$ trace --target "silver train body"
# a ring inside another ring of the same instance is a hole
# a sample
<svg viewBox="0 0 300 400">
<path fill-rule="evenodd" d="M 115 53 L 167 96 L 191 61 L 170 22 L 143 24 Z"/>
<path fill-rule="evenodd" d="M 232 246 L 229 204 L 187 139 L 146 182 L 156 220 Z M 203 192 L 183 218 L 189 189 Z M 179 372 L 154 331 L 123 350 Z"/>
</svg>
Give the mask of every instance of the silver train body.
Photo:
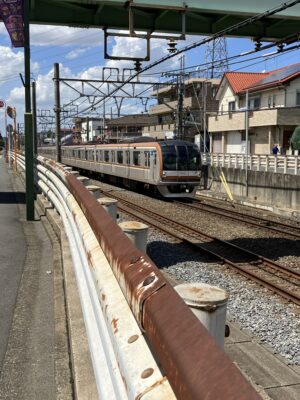
<svg viewBox="0 0 300 400">
<path fill-rule="evenodd" d="M 125 186 L 134 188 L 139 186 L 146 188 L 153 188 L 158 191 L 164 197 L 170 198 L 187 197 L 193 197 L 199 184 L 201 163 L 200 162 L 200 153 L 198 147 L 192 143 L 178 140 L 167 140 L 169 141 L 114 144 L 90 145 L 62 146 L 62 163 L 76 168 L 82 170 L 92 171 L 98 173 L 102 176 L 110 177 L 112 181 L 123 183 Z M 51 147 L 44 147 L 39 149 L 39 153 L 47 157 L 54 158 L 55 154 L 55 148 Z"/>
</svg>

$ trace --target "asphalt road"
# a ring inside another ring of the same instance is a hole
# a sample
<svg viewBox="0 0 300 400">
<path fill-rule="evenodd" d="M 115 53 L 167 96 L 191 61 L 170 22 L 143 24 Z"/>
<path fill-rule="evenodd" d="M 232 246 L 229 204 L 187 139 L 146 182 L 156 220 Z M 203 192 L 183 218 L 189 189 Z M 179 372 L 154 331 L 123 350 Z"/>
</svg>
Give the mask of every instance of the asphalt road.
<svg viewBox="0 0 300 400">
<path fill-rule="evenodd" d="M 0 316 L 0 372 L 1 372 L 8 341 L 9 333 L 14 312 L 18 289 L 22 274 L 26 255 L 26 246 L 22 224 L 20 220 L 17 203 L 25 200 L 25 193 L 14 193 L 10 178 L 5 165 L 5 161 L 2 153 L 0 156 L 0 250 Z"/>
</svg>

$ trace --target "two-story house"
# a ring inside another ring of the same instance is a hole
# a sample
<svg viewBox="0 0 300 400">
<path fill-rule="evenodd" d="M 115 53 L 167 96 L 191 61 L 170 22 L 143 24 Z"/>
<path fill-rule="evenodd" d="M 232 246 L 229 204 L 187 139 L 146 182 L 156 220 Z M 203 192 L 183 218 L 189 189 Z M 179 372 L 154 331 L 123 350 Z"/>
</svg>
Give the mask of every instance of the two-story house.
<svg viewBox="0 0 300 400">
<path fill-rule="evenodd" d="M 81 138 L 82 142 L 85 142 L 99 139 L 104 137 L 106 126 L 108 119 L 99 118 L 91 117 L 87 117 L 85 118 L 81 118 Z"/>
<path fill-rule="evenodd" d="M 218 114 L 209 117 L 208 128 L 211 139 L 210 153 L 245 153 L 246 145 L 246 129 L 248 125 L 248 154 L 270 154 L 274 144 L 278 145 L 282 153 L 289 151 L 290 145 L 289 141 L 295 127 L 300 125 L 300 63 L 267 72 L 259 73 L 235 72 L 226 72 L 223 76 L 216 95 L 219 105 Z M 248 105 L 245 104 L 248 96 Z"/>
<path fill-rule="evenodd" d="M 207 127 L 207 116 L 212 112 L 216 112 L 218 108 L 218 101 L 214 98 L 220 81 L 219 79 L 209 79 L 203 78 L 191 77 L 184 81 L 182 118 L 183 124 L 183 138 L 189 140 L 194 141 L 196 135 L 200 135 L 203 139 L 203 132 Z M 158 86 L 156 91 L 152 92 L 152 96 L 157 99 L 157 104 L 150 108 L 149 114 L 158 118 L 157 123 L 148 126 L 143 129 L 143 136 L 150 136 L 159 140 L 172 137 L 177 136 L 178 126 L 178 108 L 179 86 L 177 81 L 167 82 L 165 86 Z"/>
<path fill-rule="evenodd" d="M 146 114 L 132 114 L 110 120 L 107 124 L 107 129 L 105 133 L 105 137 L 106 141 L 113 142 L 117 142 L 134 138 L 142 136 L 142 132 L 145 127 L 155 124 L 157 121 L 157 117 Z"/>
</svg>

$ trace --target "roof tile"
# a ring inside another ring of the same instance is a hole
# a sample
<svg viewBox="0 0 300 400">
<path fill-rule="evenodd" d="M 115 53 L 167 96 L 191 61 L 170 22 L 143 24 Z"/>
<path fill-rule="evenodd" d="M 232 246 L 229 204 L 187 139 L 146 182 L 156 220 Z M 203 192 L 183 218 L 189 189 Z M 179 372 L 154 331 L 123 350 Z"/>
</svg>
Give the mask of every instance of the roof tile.
<svg viewBox="0 0 300 400">
<path fill-rule="evenodd" d="M 230 85 L 235 93 L 238 93 L 249 87 L 269 75 L 271 73 L 265 72 L 267 73 L 259 73 L 237 72 L 226 72 L 225 75 Z"/>
</svg>

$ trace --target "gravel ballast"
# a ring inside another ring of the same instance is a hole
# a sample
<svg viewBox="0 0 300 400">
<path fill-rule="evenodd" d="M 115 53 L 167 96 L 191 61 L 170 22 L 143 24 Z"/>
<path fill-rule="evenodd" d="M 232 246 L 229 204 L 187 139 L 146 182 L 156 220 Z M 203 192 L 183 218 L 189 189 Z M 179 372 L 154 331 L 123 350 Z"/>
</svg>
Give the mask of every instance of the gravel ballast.
<svg viewBox="0 0 300 400">
<path fill-rule="evenodd" d="M 226 268 L 210 260 L 204 255 L 150 227 L 148 235 L 148 254 L 159 268 L 179 282 L 202 282 L 221 287 L 229 292 L 228 313 L 232 322 L 236 322 L 240 327 L 244 329 L 284 358 L 290 365 L 300 365 L 300 334 L 299 307 L 285 302 L 280 297 Z M 276 260 L 276 261 L 298 269 L 300 264 L 300 250 L 298 241 L 280 237 L 234 222 L 230 222 L 226 219 L 206 215 L 180 207 L 168 202 L 159 200 L 113 187 L 109 187 L 112 191 L 126 199 L 158 212 L 167 212 L 176 220 L 192 226 L 201 230 L 205 227 L 205 231 L 211 235 L 225 239 Z M 121 220 L 133 220 L 132 216 L 121 214 Z"/>
</svg>

